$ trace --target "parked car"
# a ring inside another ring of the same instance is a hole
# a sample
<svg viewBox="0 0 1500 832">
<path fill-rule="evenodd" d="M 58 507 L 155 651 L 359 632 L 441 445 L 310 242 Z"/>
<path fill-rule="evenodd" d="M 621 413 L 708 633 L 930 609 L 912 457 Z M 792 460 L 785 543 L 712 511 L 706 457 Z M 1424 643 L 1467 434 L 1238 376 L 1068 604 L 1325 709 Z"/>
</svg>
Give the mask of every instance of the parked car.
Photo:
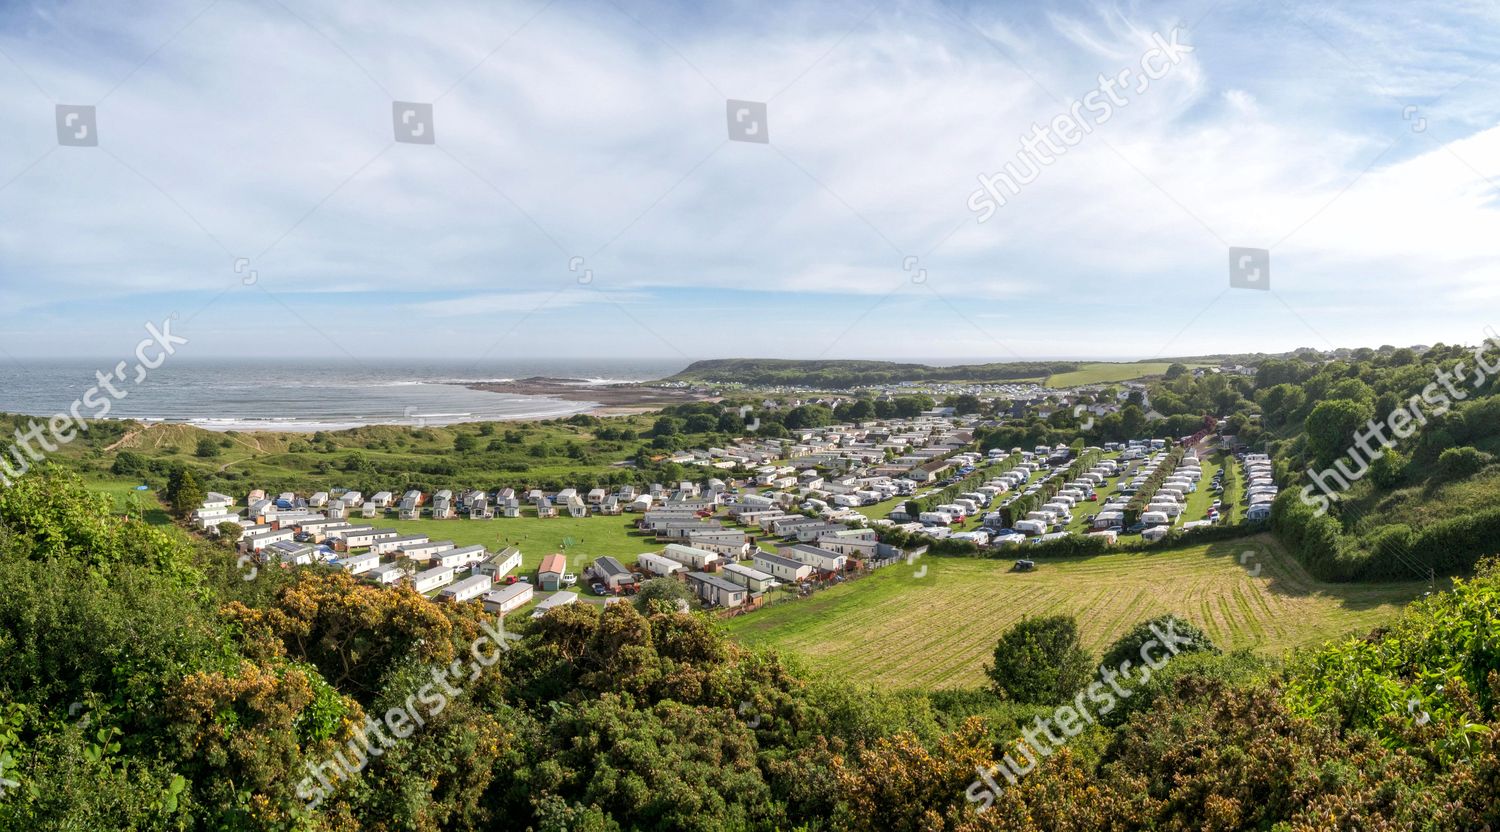
<svg viewBox="0 0 1500 832">
<path fill-rule="evenodd" d="M 594 582 L 590 587 L 595 594 L 599 595 L 603 595 L 607 594 L 606 588 L 602 583 Z"/>
</svg>

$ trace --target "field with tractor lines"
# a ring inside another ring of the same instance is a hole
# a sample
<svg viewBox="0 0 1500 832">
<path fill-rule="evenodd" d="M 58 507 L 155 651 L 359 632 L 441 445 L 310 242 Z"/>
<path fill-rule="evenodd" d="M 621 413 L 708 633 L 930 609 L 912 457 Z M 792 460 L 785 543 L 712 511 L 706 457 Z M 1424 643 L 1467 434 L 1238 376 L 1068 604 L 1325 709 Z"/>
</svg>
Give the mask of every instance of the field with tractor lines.
<svg viewBox="0 0 1500 832">
<path fill-rule="evenodd" d="M 785 601 L 728 622 L 729 631 L 744 644 L 773 646 L 806 659 L 809 665 L 853 681 L 889 688 L 951 688 L 983 685 L 983 670 L 1001 633 L 1022 617 L 1066 613 L 1078 618 L 1086 646 L 1098 653 L 1137 622 L 1171 611 L 1204 628 L 1222 649 L 1247 648 L 1272 656 L 1350 633 L 1363 633 L 1392 617 L 1401 606 L 1427 589 L 1427 584 L 1326 584 L 1312 579 L 1266 535 L 1254 538 L 1153 553 L 1124 553 L 1085 558 L 1039 560 L 1035 573 L 1013 573 L 1010 561 L 926 556 L 913 565 L 898 564 L 806 599 Z"/>
</svg>

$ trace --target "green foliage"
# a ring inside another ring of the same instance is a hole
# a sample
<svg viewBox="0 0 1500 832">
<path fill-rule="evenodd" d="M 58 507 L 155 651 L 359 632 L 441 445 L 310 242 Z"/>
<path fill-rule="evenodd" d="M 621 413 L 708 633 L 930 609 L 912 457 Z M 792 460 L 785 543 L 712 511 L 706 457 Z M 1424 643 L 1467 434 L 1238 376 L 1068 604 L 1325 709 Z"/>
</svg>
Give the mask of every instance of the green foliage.
<svg viewBox="0 0 1500 832">
<path fill-rule="evenodd" d="M 1090 656 L 1081 647 L 1077 624 L 1069 615 L 1024 619 L 1002 635 L 994 650 L 993 663 L 985 668 L 998 694 L 1013 701 L 1030 704 L 1051 704 L 1069 699 L 1084 686 L 1091 667 Z"/>
<path fill-rule="evenodd" d="M 1494 456 L 1472 447 L 1458 447 L 1443 450 L 1438 461 L 1441 474 L 1448 479 L 1462 479 L 1476 474 L 1493 461 Z"/>
<path fill-rule="evenodd" d="M 1174 614 L 1166 614 L 1140 623 L 1110 646 L 1102 657 L 1102 664 L 1109 667 L 1118 667 L 1127 659 L 1139 666 L 1142 662 L 1142 649 L 1148 642 L 1157 641 L 1158 647 L 1163 646 L 1163 635 L 1179 637 L 1187 642 L 1173 641 L 1174 653 L 1208 652 L 1216 654 L 1220 652 L 1206 633 L 1185 619 Z"/>
</svg>

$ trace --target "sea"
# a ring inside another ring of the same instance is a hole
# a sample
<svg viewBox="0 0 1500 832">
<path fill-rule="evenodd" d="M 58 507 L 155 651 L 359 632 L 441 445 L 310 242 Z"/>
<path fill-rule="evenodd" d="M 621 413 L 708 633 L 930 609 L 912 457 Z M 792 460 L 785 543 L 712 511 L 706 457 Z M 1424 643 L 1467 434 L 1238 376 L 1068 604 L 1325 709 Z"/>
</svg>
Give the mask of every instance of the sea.
<svg viewBox="0 0 1500 832">
<path fill-rule="evenodd" d="M 537 377 L 579 379 L 587 385 L 660 379 L 682 370 L 685 362 L 640 360 L 558 360 L 465 362 L 399 361 L 290 361 L 267 359 L 168 361 L 139 373 L 133 360 L 113 386 L 125 396 L 100 395 L 113 403 L 107 418 L 182 423 L 219 431 L 302 431 L 335 430 L 372 425 L 441 425 L 465 422 L 556 418 L 593 410 L 596 403 L 472 390 L 465 385 Z M 72 360 L 30 361 L 0 359 L 0 412 L 46 417 L 66 412 L 91 388 L 99 385 L 96 374 L 113 372 L 116 362 Z M 79 409 L 85 416 L 98 411 L 88 406 Z"/>
</svg>

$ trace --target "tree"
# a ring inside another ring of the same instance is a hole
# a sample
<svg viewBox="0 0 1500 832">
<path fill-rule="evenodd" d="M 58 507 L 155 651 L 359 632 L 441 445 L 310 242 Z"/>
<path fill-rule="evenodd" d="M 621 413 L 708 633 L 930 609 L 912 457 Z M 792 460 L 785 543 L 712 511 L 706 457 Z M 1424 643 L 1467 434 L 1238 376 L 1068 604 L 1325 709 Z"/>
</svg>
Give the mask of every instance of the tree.
<svg viewBox="0 0 1500 832">
<path fill-rule="evenodd" d="M 1342 399 L 1320 401 L 1308 416 L 1304 425 L 1307 438 L 1307 448 L 1312 458 L 1320 465 L 1326 466 L 1339 456 L 1346 453 L 1352 442 L 1353 433 L 1373 417 L 1373 404 Z"/>
<path fill-rule="evenodd" d="M 656 578 L 644 582 L 634 599 L 634 604 L 643 615 L 649 615 L 656 612 L 683 612 L 688 610 L 693 596 L 684 583 L 672 578 Z"/>
<path fill-rule="evenodd" d="M 172 505 L 174 512 L 180 517 L 185 517 L 203 504 L 204 492 L 191 470 L 179 465 L 171 473 L 165 493 Z"/>
<path fill-rule="evenodd" d="M 1081 646 L 1077 623 L 1072 616 L 1057 615 L 1037 618 L 1025 618 L 1002 635 L 995 648 L 992 664 L 986 669 L 997 693 L 1006 698 L 1023 704 L 1050 704 L 1070 698 L 1083 687 L 1091 668 L 1090 656 Z"/>
<path fill-rule="evenodd" d="M 1147 662 L 1142 653 L 1143 647 L 1150 641 L 1157 641 L 1159 646 L 1151 651 L 1151 655 L 1160 656 L 1167 645 L 1161 644 L 1163 638 L 1174 636 L 1187 641 L 1175 641 L 1176 652 L 1208 652 L 1216 654 L 1221 653 L 1206 633 L 1186 620 L 1172 614 L 1167 614 L 1140 623 L 1114 643 L 1105 653 L 1101 661 L 1102 665 L 1109 668 L 1118 668 L 1127 660 L 1131 662 L 1131 666 L 1138 667 Z"/>
<path fill-rule="evenodd" d="M 1165 373 L 1164 378 L 1169 381 L 1182 377 L 1188 374 L 1188 369 L 1184 364 L 1178 363 L 1173 363 L 1167 369 Z"/>
<path fill-rule="evenodd" d="M 1447 448 L 1439 456 L 1439 469 L 1444 477 L 1450 479 L 1462 479 L 1477 473 L 1493 460 L 1493 456 L 1472 447 Z"/>
</svg>

